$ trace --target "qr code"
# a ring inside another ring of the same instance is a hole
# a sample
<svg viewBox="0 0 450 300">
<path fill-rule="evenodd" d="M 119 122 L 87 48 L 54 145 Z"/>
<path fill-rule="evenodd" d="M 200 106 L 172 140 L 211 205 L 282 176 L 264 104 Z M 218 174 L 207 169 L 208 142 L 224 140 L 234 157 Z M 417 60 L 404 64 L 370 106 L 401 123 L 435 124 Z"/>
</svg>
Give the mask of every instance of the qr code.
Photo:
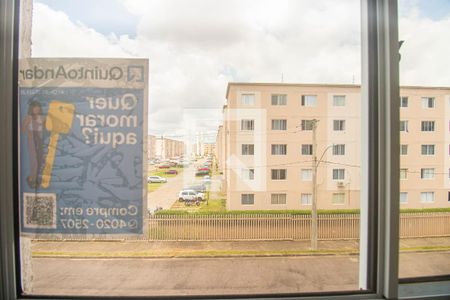
<svg viewBox="0 0 450 300">
<path fill-rule="evenodd" d="M 33 228 L 56 228 L 56 194 L 50 193 L 24 193 L 24 227 Z"/>
</svg>

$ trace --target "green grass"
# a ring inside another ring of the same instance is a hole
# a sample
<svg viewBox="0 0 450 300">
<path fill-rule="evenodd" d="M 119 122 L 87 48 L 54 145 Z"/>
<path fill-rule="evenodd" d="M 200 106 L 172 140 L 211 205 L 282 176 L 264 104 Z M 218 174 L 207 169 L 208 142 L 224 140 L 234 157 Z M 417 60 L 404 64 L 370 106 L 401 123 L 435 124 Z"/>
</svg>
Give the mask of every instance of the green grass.
<svg viewBox="0 0 450 300">
<path fill-rule="evenodd" d="M 179 167 L 172 167 L 168 169 L 158 169 L 149 173 L 149 176 L 158 176 L 166 178 L 170 178 L 175 177 L 183 171 L 183 168 Z M 166 174 L 164 173 L 168 170 L 177 170 L 178 172 L 178 174 Z"/>
<path fill-rule="evenodd" d="M 162 186 L 162 185 L 166 183 L 148 183 L 148 192 L 152 192 L 156 190 Z"/>
<path fill-rule="evenodd" d="M 225 199 L 211 199 L 207 201 L 209 203 L 203 202 L 199 208 L 199 212 L 203 212 L 215 213 L 222 212 L 226 211 L 225 203 Z"/>
<path fill-rule="evenodd" d="M 355 248 L 348 248 L 346 249 L 326 249 L 312 250 L 308 249 L 290 250 L 229 250 L 225 249 L 211 250 L 197 250 L 175 249 L 171 249 L 135 251 L 118 251 L 106 252 L 84 251 L 32 251 L 32 257 L 74 257 L 93 258 L 108 257 L 112 258 L 131 257 L 192 257 L 201 256 L 205 257 L 242 256 L 288 256 L 311 255 L 350 255 L 359 253 L 359 249 Z M 417 247 L 401 248 L 400 251 L 408 251 L 412 252 L 419 251 L 446 251 L 450 250 L 450 246 L 426 246 L 422 247 Z"/>
</svg>

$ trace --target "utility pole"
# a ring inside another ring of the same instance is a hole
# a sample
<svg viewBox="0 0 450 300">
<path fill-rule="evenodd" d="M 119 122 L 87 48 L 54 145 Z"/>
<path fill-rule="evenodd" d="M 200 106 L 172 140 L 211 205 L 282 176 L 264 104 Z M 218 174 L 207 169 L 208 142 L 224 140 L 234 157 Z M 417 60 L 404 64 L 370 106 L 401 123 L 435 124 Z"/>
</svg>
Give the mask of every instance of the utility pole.
<svg viewBox="0 0 450 300">
<path fill-rule="evenodd" d="M 312 153 L 313 157 L 312 164 L 312 201 L 311 224 L 311 250 L 317 250 L 318 246 L 318 224 L 317 201 L 317 170 L 318 166 L 317 161 L 317 124 L 320 120 L 314 119 L 312 121 L 312 134 L 313 132 L 312 141 Z"/>
</svg>

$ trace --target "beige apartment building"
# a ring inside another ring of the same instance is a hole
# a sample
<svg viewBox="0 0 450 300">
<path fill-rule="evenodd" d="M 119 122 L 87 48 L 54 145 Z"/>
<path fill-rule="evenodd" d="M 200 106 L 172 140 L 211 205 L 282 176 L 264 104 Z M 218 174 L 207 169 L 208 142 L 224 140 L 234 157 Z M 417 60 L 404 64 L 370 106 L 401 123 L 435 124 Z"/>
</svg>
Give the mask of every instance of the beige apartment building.
<svg viewBox="0 0 450 300">
<path fill-rule="evenodd" d="M 203 155 L 207 156 L 210 155 L 214 155 L 216 151 L 215 152 L 216 144 L 214 143 L 204 143 L 203 146 Z"/>
<path fill-rule="evenodd" d="M 219 127 L 216 142 L 216 155 L 223 180 L 222 186 L 227 195 L 227 208 L 231 210 L 261 210 L 310 209 L 312 200 L 313 154 L 313 145 L 316 144 L 317 168 L 317 203 L 319 209 L 338 209 L 359 208 L 360 195 L 361 159 L 361 94 L 359 85 L 250 83 L 229 83 L 226 96 L 227 102 L 223 109 L 223 125 Z M 401 192 L 399 199 L 402 208 L 417 208 L 450 207 L 450 87 L 402 87 L 400 104 L 401 156 Z"/>
<path fill-rule="evenodd" d="M 178 157 L 183 155 L 185 151 L 185 146 L 184 142 L 159 136 L 149 135 L 147 139 L 147 154 L 148 160 L 159 159 L 169 159 L 174 157 Z"/>
</svg>

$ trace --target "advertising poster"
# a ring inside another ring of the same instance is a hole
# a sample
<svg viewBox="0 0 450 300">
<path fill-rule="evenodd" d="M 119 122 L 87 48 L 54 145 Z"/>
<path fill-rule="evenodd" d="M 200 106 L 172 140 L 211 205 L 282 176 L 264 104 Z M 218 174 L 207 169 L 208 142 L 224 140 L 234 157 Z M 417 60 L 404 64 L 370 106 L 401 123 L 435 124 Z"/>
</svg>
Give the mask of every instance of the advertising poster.
<svg viewBox="0 0 450 300">
<path fill-rule="evenodd" d="M 146 163 L 147 107 L 148 59 L 75 59 L 37 58 L 21 61 L 19 69 L 19 146 L 20 150 L 19 169 L 20 225 L 22 233 L 37 234 L 142 234 L 147 194 L 146 185 Z"/>
</svg>

